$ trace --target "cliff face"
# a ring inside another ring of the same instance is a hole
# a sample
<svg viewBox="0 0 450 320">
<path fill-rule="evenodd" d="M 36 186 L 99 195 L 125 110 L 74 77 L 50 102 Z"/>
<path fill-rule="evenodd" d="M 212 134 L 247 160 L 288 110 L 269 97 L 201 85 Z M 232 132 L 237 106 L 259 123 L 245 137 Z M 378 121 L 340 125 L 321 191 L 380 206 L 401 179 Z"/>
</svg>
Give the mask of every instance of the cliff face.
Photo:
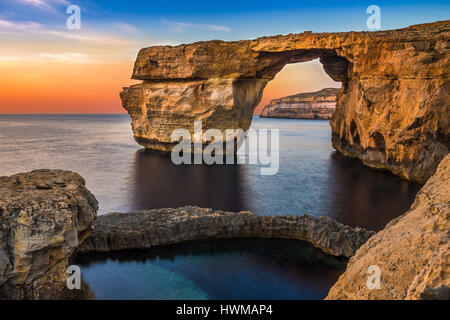
<svg viewBox="0 0 450 320">
<path fill-rule="evenodd" d="M 60 299 L 66 289 L 67 269 L 70 257 L 81 242 L 89 235 L 98 207 L 95 197 L 86 189 L 84 179 L 75 173 L 57 170 L 39 170 L 28 173 L 18 174 L 8 177 L 0 177 L 0 299 Z"/>
<path fill-rule="evenodd" d="M 264 87 L 286 64 L 320 59 L 326 73 L 334 80 L 342 82 L 342 87 L 338 93 L 336 111 L 331 120 L 333 147 L 344 155 L 359 158 L 367 165 L 387 169 L 407 179 L 423 182 L 433 174 L 439 162 L 449 151 L 449 120 L 450 20 L 436 23 L 413 26 L 398 30 L 374 32 L 308 33 L 258 38 L 254 40 L 232 42 L 212 41 L 176 46 L 159 46 L 142 49 L 138 55 L 132 77 L 144 82 L 123 90 L 121 96 L 124 108 L 130 113 L 135 140 L 147 148 L 168 151 L 173 146 L 170 135 L 173 128 L 184 128 L 193 131 L 193 120 L 202 120 L 204 129 L 215 128 L 222 130 L 239 128 L 245 130 L 249 128 L 253 111 L 260 101 Z"/>
<path fill-rule="evenodd" d="M 171 140 L 171 135 L 174 130 L 182 128 L 188 130 L 193 134 L 194 121 L 200 120 L 204 129 L 212 128 L 223 129 L 241 129 L 246 131 L 250 126 L 254 109 L 261 99 L 263 89 L 269 80 L 262 79 L 246 80 L 224 79 L 211 79 L 207 80 L 187 80 L 160 82 L 146 82 L 127 88 L 121 93 L 122 105 L 129 112 L 132 122 L 132 127 L 136 141 L 147 148 L 161 151 L 170 152 L 175 143 Z"/>
<path fill-rule="evenodd" d="M 450 259 L 450 154 L 444 158 L 439 166 L 436 173 L 419 192 L 411 208 L 402 216 L 390 222 L 385 229 L 370 238 L 356 253 L 350 260 L 346 270 L 329 292 L 327 299 L 450 299 L 450 276 L 448 266 Z M 369 275 L 365 270 L 372 265 L 379 266 L 381 273 L 380 289 L 370 289 L 365 285 Z"/>
<path fill-rule="evenodd" d="M 285 118 L 308 119 L 321 119 L 323 120 L 330 119 L 336 108 L 336 96 L 339 90 L 334 88 L 327 88 L 316 92 L 304 93 L 272 100 L 269 104 L 265 106 L 261 113 L 260 117 L 275 118 Z"/>
</svg>

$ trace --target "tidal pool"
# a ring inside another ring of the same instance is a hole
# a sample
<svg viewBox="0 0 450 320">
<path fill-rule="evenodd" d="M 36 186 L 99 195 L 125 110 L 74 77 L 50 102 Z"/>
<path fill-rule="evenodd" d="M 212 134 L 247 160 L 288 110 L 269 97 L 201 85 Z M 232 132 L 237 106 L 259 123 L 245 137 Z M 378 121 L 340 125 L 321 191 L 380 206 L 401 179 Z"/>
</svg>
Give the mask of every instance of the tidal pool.
<svg viewBox="0 0 450 320">
<path fill-rule="evenodd" d="M 155 248 L 143 251 L 128 251 L 105 255 L 85 255 L 77 258 L 75 262 L 80 265 L 83 279 L 94 294 L 96 299 L 304 299 L 323 299 L 330 288 L 345 268 L 346 259 L 331 257 L 309 244 L 302 241 L 275 239 L 230 239 L 196 242 L 173 246 Z"/>
</svg>

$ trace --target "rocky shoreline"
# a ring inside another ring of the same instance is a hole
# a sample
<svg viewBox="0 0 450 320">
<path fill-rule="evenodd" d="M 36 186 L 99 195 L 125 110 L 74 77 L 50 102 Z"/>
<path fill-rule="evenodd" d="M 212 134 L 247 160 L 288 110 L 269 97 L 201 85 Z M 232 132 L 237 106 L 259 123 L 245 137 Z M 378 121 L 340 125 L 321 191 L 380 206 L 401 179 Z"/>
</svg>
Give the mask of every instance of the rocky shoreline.
<svg viewBox="0 0 450 320">
<path fill-rule="evenodd" d="M 363 245 L 350 260 L 346 270 L 329 292 L 327 299 L 352 299 L 437 299 L 450 300 L 450 275 L 449 271 L 450 251 L 450 155 L 447 155 L 440 164 L 435 175 L 430 179 L 417 195 L 415 201 L 406 213 L 390 222 L 384 229 L 373 236 Z M 366 284 L 368 277 L 367 270 L 368 266 L 377 266 L 380 270 L 381 280 L 379 289 L 370 289 Z"/>
<path fill-rule="evenodd" d="M 229 212 L 188 206 L 175 209 L 159 209 L 129 213 L 112 213 L 98 217 L 94 223 L 94 231 L 78 249 L 78 253 L 105 252 L 133 249 L 148 249 L 154 246 L 170 245 L 190 241 L 233 238 L 272 238 L 301 240 L 306 241 L 328 254 L 335 256 L 351 257 L 362 244 L 374 233 L 361 228 L 353 228 L 344 225 L 329 217 L 321 217 L 317 218 L 306 215 L 300 216 L 260 216 L 248 211 L 238 212 Z"/>
<path fill-rule="evenodd" d="M 336 97 L 340 89 L 332 88 L 326 88 L 316 92 L 302 93 L 285 97 L 272 100 L 265 106 L 260 115 L 263 118 L 281 118 L 304 119 L 329 120 L 332 116 L 336 109 Z"/>
<path fill-rule="evenodd" d="M 83 179 L 76 173 L 57 170 L 40 170 L 0 178 L 0 299 L 56 299 L 71 296 L 65 288 L 67 276 L 66 270 L 73 255 L 114 252 L 132 249 L 144 249 L 200 240 L 241 238 L 292 239 L 306 241 L 330 255 L 350 258 L 347 269 L 330 291 L 327 299 L 449 299 L 450 278 L 448 273 L 450 216 L 450 154 L 441 163 L 436 173 L 421 190 L 410 210 L 387 225 L 385 229 L 377 233 L 343 225 L 330 217 L 290 216 L 260 216 L 247 211 L 237 213 L 194 207 L 186 207 L 175 209 L 160 209 L 127 213 L 114 213 L 96 217 L 98 206 L 94 196 L 87 190 Z M 368 268 L 371 264 L 381 268 L 381 289 L 369 290 L 366 285 Z"/>
<path fill-rule="evenodd" d="M 350 257 L 373 233 L 360 228 L 352 228 L 341 224 L 329 217 L 316 218 L 308 216 L 259 216 L 250 212 L 228 212 L 192 207 L 153 210 L 130 213 L 114 213 L 97 217 L 98 204 L 95 198 L 86 188 L 84 179 L 76 173 L 58 170 L 37 170 L 27 173 L 22 173 L 6 177 L 0 177 L 0 299 L 56 299 L 73 297 L 73 293 L 66 290 L 67 269 L 70 260 L 75 254 L 99 252 L 108 252 L 131 249 L 148 249 L 154 246 L 163 246 L 189 241 L 228 238 L 271 238 L 292 239 L 308 241 L 326 253 L 335 256 Z"/>
<path fill-rule="evenodd" d="M 76 173 L 58 170 L 39 170 L 0 178 L 0 299 L 56 299 L 64 296 L 69 261 L 74 254 L 148 248 L 188 241 L 227 238 L 282 238 L 308 241 L 330 255 L 350 257 L 347 269 L 330 291 L 327 299 L 450 299 L 450 275 L 448 271 L 450 216 L 450 137 L 449 110 L 450 20 L 396 30 L 375 32 L 313 33 L 294 34 L 234 42 L 210 41 L 177 46 L 160 46 L 141 49 L 136 61 L 132 77 L 144 82 L 124 89 L 121 95 L 123 107 L 130 113 L 135 140 L 146 148 L 169 152 L 173 145 L 171 134 L 174 129 L 184 128 L 192 132 L 194 119 L 205 122 L 204 130 L 211 128 L 248 130 L 254 109 L 261 99 L 263 88 L 286 64 L 320 59 L 326 73 L 344 84 L 337 97 L 337 108 L 330 121 L 333 147 L 343 155 L 361 159 L 366 165 L 389 170 L 394 174 L 409 180 L 425 183 L 411 208 L 402 216 L 392 221 L 381 231 L 375 234 L 362 229 L 345 226 L 328 217 L 290 216 L 259 216 L 250 212 L 235 213 L 192 207 L 143 211 L 125 214 L 114 213 L 96 218 L 99 203 L 86 187 L 84 179 Z M 367 286 L 367 269 L 371 265 L 380 269 L 381 285 L 376 290 Z"/>
</svg>

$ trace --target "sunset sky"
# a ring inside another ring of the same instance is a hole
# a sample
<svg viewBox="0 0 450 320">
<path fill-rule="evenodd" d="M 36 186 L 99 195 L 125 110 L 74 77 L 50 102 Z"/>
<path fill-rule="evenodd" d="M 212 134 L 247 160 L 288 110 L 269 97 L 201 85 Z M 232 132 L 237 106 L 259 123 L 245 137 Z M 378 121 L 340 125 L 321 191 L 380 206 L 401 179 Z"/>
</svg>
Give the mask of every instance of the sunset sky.
<svg viewBox="0 0 450 320">
<path fill-rule="evenodd" d="M 315 32 L 334 31 L 366 30 L 367 7 L 373 3 L 381 7 L 382 29 L 393 29 L 415 24 L 450 19 L 450 1 L 444 1 L 285 1 L 262 0 L 256 1 L 233 0 L 227 1 L 180 0 L 164 1 L 117 1 L 91 0 L 79 1 L 57 0 L 0 0 L 0 113 L 123 113 L 119 96 L 122 87 L 137 82 L 130 80 L 134 60 L 139 49 L 147 46 L 165 44 L 173 45 L 211 39 L 232 40 L 249 39 L 267 35 L 295 33 L 311 30 Z M 318 90 L 324 87 L 339 86 L 324 73 L 320 62 L 311 62 L 286 66 L 266 88 L 262 104 L 266 103 L 271 99 L 301 92 Z M 71 3 L 81 7 L 81 30 L 67 30 L 66 25 L 66 9 Z"/>
</svg>

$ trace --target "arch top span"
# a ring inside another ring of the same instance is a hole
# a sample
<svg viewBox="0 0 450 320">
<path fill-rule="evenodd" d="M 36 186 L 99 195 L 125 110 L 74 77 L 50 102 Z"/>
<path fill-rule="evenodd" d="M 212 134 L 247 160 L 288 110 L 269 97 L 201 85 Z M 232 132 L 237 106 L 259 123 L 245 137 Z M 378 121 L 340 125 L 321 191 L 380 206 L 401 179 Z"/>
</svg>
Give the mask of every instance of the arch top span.
<svg viewBox="0 0 450 320">
<path fill-rule="evenodd" d="M 328 75 L 335 81 L 345 82 L 348 77 L 350 63 L 345 57 L 339 56 L 336 49 L 321 48 L 307 49 L 288 49 L 281 51 L 255 51 L 249 46 L 244 46 L 240 43 L 226 42 L 202 42 L 182 47 L 152 47 L 140 50 L 136 61 L 132 79 L 152 81 L 157 80 L 208 79 L 216 78 L 233 79 L 266 79 L 271 80 L 286 64 L 304 62 L 319 59 Z"/>
</svg>

